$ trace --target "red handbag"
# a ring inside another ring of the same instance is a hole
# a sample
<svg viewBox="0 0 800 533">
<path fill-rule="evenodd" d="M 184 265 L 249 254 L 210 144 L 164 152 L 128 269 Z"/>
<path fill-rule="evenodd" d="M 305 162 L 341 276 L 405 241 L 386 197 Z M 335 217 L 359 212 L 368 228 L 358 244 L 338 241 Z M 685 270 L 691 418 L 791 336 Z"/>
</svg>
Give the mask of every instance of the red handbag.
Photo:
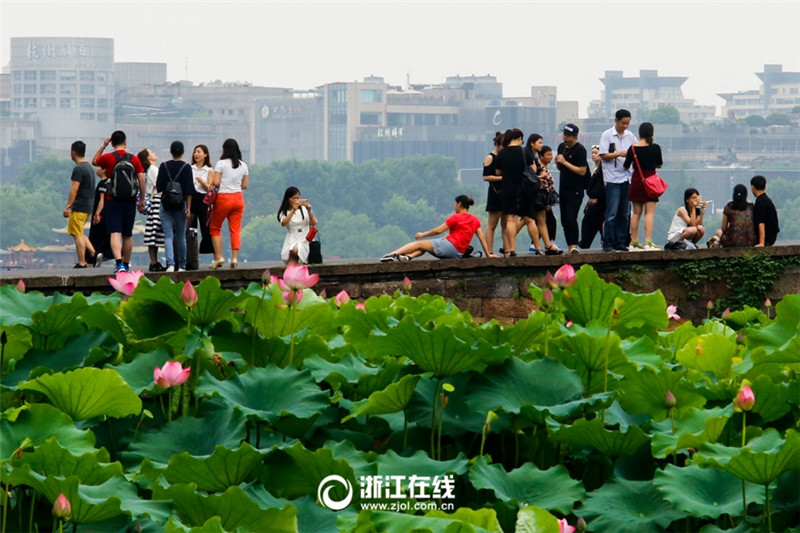
<svg viewBox="0 0 800 533">
<path fill-rule="evenodd" d="M 651 175 L 645 177 L 642 171 L 636 155 L 635 147 L 631 146 L 637 169 L 642 179 L 645 191 L 651 200 L 656 200 L 667 190 L 668 186 L 666 182 L 660 177 L 655 170 Z"/>
<path fill-rule="evenodd" d="M 311 226 L 306 236 L 306 240 L 309 242 L 313 241 L 318 232 L 316 226 Z"/>
</svg>

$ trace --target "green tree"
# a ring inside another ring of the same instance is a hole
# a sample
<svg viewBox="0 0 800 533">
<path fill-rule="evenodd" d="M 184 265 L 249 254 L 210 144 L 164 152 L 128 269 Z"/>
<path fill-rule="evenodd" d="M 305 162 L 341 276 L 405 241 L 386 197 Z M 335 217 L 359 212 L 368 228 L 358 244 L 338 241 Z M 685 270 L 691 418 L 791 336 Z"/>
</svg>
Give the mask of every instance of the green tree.
<svg viewBox="0 0 800 533">
<path fill-rule="evenodd" d="M 281 259 L 281 249 L 286 236 L 286 229 L 280 225 L 274 214 L 253 217 L 242 229 L 242 247 L 240 253 L 245 260 L 252 261 L 276 261 Z"/>
<path fill-rule="evenodd" d="M 422 198 L 413 203 L 399 195 L 395 195 L 388 201 L 383 203 L 382 208 L 374 220 L 378 226 L 397 225 L 407 234 L 412 235 L 419 231 L 426 231 L 442 223 L 444 217 L 428 204 L 426 199 Z"/>
<path fill-rule="evenodd" d="M 649 121 L 655 124 L 679 124 L 681 123 L 679 110 L 675 107 L 669 104 L 663 104 L 649 113 Z"/>
<path fill-rule="evenodd" d="M 410 240 L 409 236 L 398 227 L 391 225 L 379 228 L 364 214 L 356 214 L 343 210 L 339 210 L 334 213 L 325 225 L 325 237 L 321 239 L 323 243 L 323 257 L 361 258 L 372 257 L 380 257 L 385 253 L 398 247 Z"/>
<path fill-rule="evenodd" d="M 752 127 L 765 127 L 769 125 L 763 116 L 757 115 L 750 115 L 744 119 L 745 125 Z"/>
<path fill-rule="evenodd" d="M 800 197 L 795 196 L 792 200 L 786 201 L 779 210 L 779 223 L 781 231 L 778 237 L 781 240 L 796 240 L 800 239 Z M 772 199 L 772 194 L 769 195 Z"/>
<path fill-rule="evenodd" d="M 74 164 L 70 159 L 60 159 L 53 156 L 45 156 L 24 166 L 17 184 L 32 192 L 38 189 L 49 188 L 64 194 L 64 200 L 66 200 L 71 184 L 70 179 Z"/>
<path fill-rule="evenodd" d="M 45 186 L 34 190 L 30 190 L 23 186 L 11 185 L 1 185 L 0 190 L 0 245 L 4 250 L 9 246 L 17 245 L 23 238 L 29 245 L 39 247 L 60 241 L 66 243 L 73 240 L 67 236 L 54 233 L 52 228 L 66 227 L 66 221 L 62 216 L 63 208 L 66 202 L 67 195 L 56 191 L 50 186 Z"/>
<path fill-rule="evenodd" d="M 773 113 L 766 116 L 765 120 L 768 125 L 777 125 L 790 126 L 792 123 L 790 117 L 785 114 L 779 113 Z"/>
</svg>

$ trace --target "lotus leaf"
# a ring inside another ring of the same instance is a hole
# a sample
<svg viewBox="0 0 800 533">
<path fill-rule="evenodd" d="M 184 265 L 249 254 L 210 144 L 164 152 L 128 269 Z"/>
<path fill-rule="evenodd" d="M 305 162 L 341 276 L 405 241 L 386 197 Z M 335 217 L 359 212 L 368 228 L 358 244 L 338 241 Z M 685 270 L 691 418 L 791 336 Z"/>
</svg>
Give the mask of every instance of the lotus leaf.
<svg viewBox="0 0 800 533">
<path fill-rule="evenodd" d="M 379 475 L 383 476 L 412 474 L 418 476 L 426 476 L 431 478 L 450 473 L 460 475 L 468 471 L 469 465 L 467 458 L 460 452 L 455 459 L 444 461 L 438 461 L 431 459 L 425 451 L 421 450 L 416 451 L 411 457 L 401 457 L 390 449 L 386 454 L 379 456 L 376 460 Z"/>
<path fill-rule="evenodd" d="M 531 347 L 543 344 L 545 336 L 545 329 L 549 322 L 548 316 L 544 313 L 534 311 L 525 319 L 519 321 L 515 324 L 502 330 L 499 341 L 495 341 L 495 345 L 499 345 L 502 343 L 508 343 L 512 350 L 514 355 L 519 357 L 525 352 L 531 349 Z"/>
<path fill-rule="evenodd" d="M 50 476 L 65 477 L 73 476 L 77 477 L 82 485 L 100 485 L 115 476 L 123 474 L 122 466 L 119 462 L 110 463 L 108 452 L 103 449 L 76 455 L 60 445 L 55 437 L 51 437 L 32 451 L 23 453 L 22 459 L 12 459 L 12 464 L 16 467 L 22 464 L 28 465 L 32 471 L 46 477 Z M 15 484 L 13 471 L 11 481 Z"/>
<path fill-rule="evenodd" d="M 682 468 L 667 464 L 665 469 L 656 471 L 654 484 L 664 497 L 679 509 L 694 517 L 715 519 L 724 514 L 734 517 L 741 515 L 743 510 L 742 495 L 742 482 L 734 476 L 716 469 L 703 469 L 694 465 Z M 764 493 L 759 486 L 748 483 L 746 489 L 749 503 L 764 503 Z"/>
<path fill-rule="evenodd" d="M 31 315 L 32 323 L 29 327 L 32 334 L 33 348 L 44 351 L 53 351 L 61 348 L 69 337 L 85 332 L 85 325 L 76 318 L 88 307 L 86 299 L 82 294 L 76 293 L 71 299 L 61 302 L 64 297 L 59 294 L 55 295 L 49 307 L 44 311 L 36 311 Z"/>
<path fill-rule="evenodd" d="M 333 360 L 320 356 L 310 357 L 304 361 L 304 367 L 310 371 L 317 383 L 325 381 L 336 390 L 340 388 L 342 383 L 356 383 L 363 376 L 367 374 L 376 374 L 380 371 L 379 367 L 370 365 L 351 354 L 347 354 L 338 360 Z"/>
<path fill-rule="evenodd" d="M 667 391 L 671 392 L 675 398 L 675 409 L 680 413 L 691 408 L 701 408 L 706 404 L 706 399 L 695 391 L 691 383 L 684 379 L 685 371 L 655 371 L 649 368 L 645 368 L 637 372 L 628 374 L 619 386 L 622 392 L 620 403 L 625 410 L 633 414 L 648 414 L 656 421 L 662 421 L 669 415 L 670 411 L 666 404 Z"/>
<path fill-rule="evenodd" d="M 344 459 L 335 459 L 332 450 L 321 448 L 313 452 L 303 447 L 301 443 L 296 443 L 292 446 L 273 451 L 265 460 L 260 475 L 260 479 L 267 490 L 278 497 L 292 499 L 305 495 L 316 494 L 320 482 L 329 475 L 336 474 L 348 480 L 353 487 L 357 486 L 353 470 Z M 331 498 L 339 500 L 343 500 L 346 494 L 342 487 L 337 486 L 331 492 Z"/>
<path fill-rule="evenodd" d="M 800 363 L 800 335 L 799 333 L 780 348 L 768 351 L 768 347 L 760 346 L 752 352 L 752 359 L 754 365 L 774 364 L 787 365 Z"/>
<path fill-rule="evenodd" d="M 719 379 L 731 377 L 731 369 L 732 359 L 738 355 L 738 346 L 731 339 L 719 334 L 714 333 L 701 335 L 689 340 L 677 353 L 677 361 L 687 368 L 696 370 L 700 372 L 711 372 Z"/>
<path fill-rule="evenodd" d="M 53 303 L 58 303 L 70 300 L 59 293 L 49 297 L 45 297 L 40 291 L 33 291 L 25 293 L 20 292 L 13 284 L 3 284 L 0 289 L 0 325 L 7 326 L 12 326 L 18 324 L 26 326 L 33 325 L 32 315 L 38 311 L 45 311 Z"/>
<path fill-rule="evenodd" d="M 724 408 L 702 409 L 690 409 L 684 413 L 675 421 L 674 431 L 670 420 L 653 425 L 657 432 L 653 436 L 651 447 L 654 457 L 663 458 L 680 450 L 691 448 L 698 449 L 703 443 L 716 443 L 722 433 L 727 422 L 733 414 L 732 404 Z"/>
<path fill-rule="evenodd" d="M 664 359 L 670 358 L 672 354 L 663 348 L 656 346 L 656 341 L 649 337 L 642 337 L 637 339 L 623 339 L 621 346 L 622 350 L 628 361 L 640 368 L 650 368 L 654 370 L 660 370 L 663 364 Z"/>
<path fill-rule="evenodd" d="M 455 520 L 477 526 L 493 533 L 504 533 L 497 519 L 496 512 L 492 509 L 483 509 L 475 510 L 463 507 L 452 513 L 448 513 L 438 510 L 431 510 L 424 515 L 428 517 L 441 518 Z"/>
<path fill-rule="evenodd" d="M 276 283 L 266 289 L 265 298 L 261 299 L 261 290 L 256 297 L 251 294 L 243 295 L 239 305 L 244 307 L 245 311 L 244 320 L 249 324 L 254 325 L 265 338 L 288 336 L 292 331 L 298 332 L 306 328 L 312 328 L 316 334 L 326 338 L 335 333 L 334 312 L 326 302 L 311 290 L 305 290 L 301 302 L 291 309 L 283 305 L 281 290 Z"/>
<path fill-rule="evenodd" d="M 569 368 L 578 371 L 585 383 L 585 388 L 588 393 L 601 392 L 603 388 L 603 371 L 605 367 L 606 351 L 608 351 L 608 365 L 609 371 L 621 374 L 634 369 L 621 349 L 621 340 L 617 334 L 612 332 L 605 326 L 597 321 L 593 321 L 585 328 L 575 326 L 567 333 L 554 341 L 553 357 Z"/>
<path fill-rule="evenodd" d="M 338 512 L 331 511 L 317 504 L 314 497 L 304 496 L 291 500 L 280 499 L 273 496 L 260 484 L 256 485 L 251 484 L 243 488 L 246 494 L 263 509 L 282 507 L 289 503 L 297 509 L 298 533 L 339 533 L 336 523 L 337 517 L 343 514 L 347 514 L 347 510 Z"/>
<path fill-rule="evenodd" d="M 779 349 L 788 342 L 796 338 L 800 330 L 800 294 L 785 295 L 775 307 L 775 319 L 769 324 L 760 328 L 753 328 L 748 331 L 746 336 L 748 344 L 762 346 L 769 352 Z"/>
<path fill-rule="evenodd" d="M 350 410 L 350 415 L 344 418 L 342 423 L 353 417 L 366 414 L 373 415 L 389 414 L 405 410 L 413 394 L 420 377 L 417 375 L 406 375 L 398 382 L 390 384 L 385 390 L 372 393 L 368 399 L 362 400 L 353 404 Z"/>
<path fill-rule="evenodd" d="M 560 528 L 556 517 L 540 507 L 528 506 L 519 510 L 517 517 L 515 529 L 515 533 L 560 533 Z"/>
<path fill-rule="evenodd" d="M 592 267 L 584 264 L 576 273 L 577 280 L 576 284 L 568 289 L 570 297 L 563 300 L 564 312 L 568 319 L 579 325 L 587 325 L 593 320 L 597 320 L 610 328 L 613 323 L 613 309 L 620 304 L 616 301 L 622 293 L 622 289 L 616 285 L 608 283 L 601 279 Z"/>
<path fill-rule="evenodd" d="M 28 404 L 15 411 L 6 411 L 0 417 L 3 422 L 0 427 L 0 459 L 7 461 L 26 439 L 29 439 L 32 446 L 39 446 L 52 437 L 56 439 L 60 445 L 76 455 L 94 451 L 95 437 L 91 431 L 77 429 L 69 416 L 49 404 Z"/>
<path fill-rule="evenodd" d="M 153 373 L 156 367 L 162 367 L 164 363 L 171 359 L 170 354 L 163 349 L 157 349 L 153 351 L 144 353 L 136 353 L 131 362 L 121 364 L 118 366 L 113 367 L 128 384 L 133 391 L 140 394 L 144 391 L 160 390 L 155 383 Z"/>
<path fill-rule="evenodd" d="M 530 462 L 507 473 L 500 464 L 487 465 L 484 457 L 479 457 L 470 468 L 469 478 L 475 489 L 487 489 L 493 491 L 496 497 L 506 502 L 523 508 L 532 505 L 549 510 L 556 510 L 565 515 L 572 511 L 574 503 L 583 499 L 585 492 L 581 482 L 572 479 L 566 469 L 561 464 L 547 470 L 539 470 Z"/>
<path fill-rule="evenodd" d="M 196 391 L 197 395 L 219 396 L 227 403 L 242 411 L 245 415 L 272 422 L 286 414 L 292 414 L 300 418 L 309 418 L 325 409 L 329 404 L 329 395 L 319 389 L 309 371 L 299 371 L 291 367 L 282 369 L 274 366 L 264 368 L 250 368 L 246 374 L 237 374 L 225 381 L 219 381 L 207 375 L 203 375 L 199 380 Z M 270 384 L 267 389 L 264 384 Z"/>
<path fill-rule="evenodd" d="M 4 374 L 9 365 L 9 361 L 15 360 L 19 365 L 19 362 L 32 347 L 32 338 L 30 330 L 27 327 L 19 324 L 8 326 L 0 326 L 0 332 L 5 333 L 7 341 L 3 349 L 3 368 L 0 368 L 0 373 Z"/>
<path fill-rule="evenodd" d="M 658 331 L 667 327 L 669 319 L 665 311 L 667 306 L 663 295 L 660 290 L 649 294 L 640 294 L 624 292 L 620 295 L 619 315 L 612 327 L 623 337 L 638 336 L 655 337 Z"/>
<path fill-rule="evenodd" d="M 355 533 L 366 533 L 370 532 L 381 533 L 496 533 L 497 529 L 488 529 L 470 523 L 463 519 L 455 519 L 435 517 L 409 515 L 395 512 L 364 510 L 356 517 L 348 516 L 340 517 L 337 521 L 337 525 L 342 532 Z M 485 523 L 485 519 L 482 515 L 476 518 L 481 524 Z M 468 519 L 476 519 L 471 515 Z"/>
<path fill-rule="evenodd" d="M 213 454 L 202 457 L 194 457 L 185 451 L 170 457 L 169 464 L 162 474 L 170 484 L 193 483 L 197 485 L 197 490 L 208 492 L 222 492 L 228 488 L 251 480 L 255 478 L 257 467 L 261 464 L 262 454 L 245 442 L 238 449 L 229 449 L 217 444 Z"/>
<path fill-rule="evenodd" d="M 165 489 L 157 488 L 153 493 L 154 499 L 171 499 L 176 512 L 182 523 L 192 527 L 205 526 L 210 519 L 218 517 L 223 531 L 235 531 L 241 527 L 246 531 L 268 531 L 272 533 L 297 533 L 297 509 L 288 504 L 281 508 L 262 509 L 238 486 L 231 487 L 221 494 L 201 495 L 192 484 L 178 484 Z"/>
<path fill-rule="evenodd" d="M 789 384 L 785 382 L 779 383 L 773 382 L 771 378 L 765 375 L 760 375 L 752 382 L 751 387 L 756 399 L 756 401 L 753 407 L 753 411 L 762 417 L 765 422 L 771 422 L 779 419 L 789 412 L 790 408 L 789 401 L 790 395 L 789 388 Z"/>
<path fill-rule="evenodd" d="M 336 460 L 344 459 L 353 470 L 357 478 L 361 476 L 375 475 L 377 472 L 376 454 L 374 452 L 366 453 L 357 449 L 353 443 L 349 441 L 336 442 L 334 441 L 328 441 L 324 443 L 324 448 L 331 450 Z"/>
<path fill-rule="evenodd" d="M 125 344 L 127 340 L 127 326 L 116 312 L 119 302 L 97 302 L 85 309 L 81 314 L 81 318 L 89 328 L 93 328 L 107 332 L 118 344 Z"/>
<path fill-rule="evenodd" d="M 75 420 L 86 420 L 100 416 L 108 416 L 118 418 L 141 413 L 142 402 L 116 370 L 87 367 L 62 374 L 45 375 L 18 386 L 23 390 L 33 390 L 44 394 L 55 406 Z"/>
<path fill-rule="evenodd" d="M 588 495 L 581 510 L 588 523 L 590 530 L 612 533 L 626 533 L 634 531 L 641 533 L 662 531 L 673 521 L 683 518 L 684 514 L 675 509 L 672 504 L 665 500 L 655 487 L 652 481 L 630 481 L 623 479 L 616 479 Z"/>
<path fill-rule="evenodd" d="M 449 402 L 442 414 L 444 435 L 453 438 L 458 438 L 466 432 L 480 433 L 484 423 L 487 409 L 480 412 L 471 409 L 467 403 L 467 399 L 471 392 L 470 380 L 474 378 L 475 373 L 466 372 L 447 378 L 447 383 L 453 385 L 455 390 L 448 394 Z M 418 384 L 407 409 L 408 419 L 416 423 L 418 427 L 431 428 L 431 403 L 437 387 L 442 385 L 435 379 L 422 379 Z"/>
<path fill-rule="evenodd" d="M 560 424 L 548 419 L 548 430 L 551 434 L 552 440 L 570 445 L 576 449 L 593 448 L 602 454 L 614 458 L 628 456 L 633 454 L 642 446 L 648 443 L 649 439 L 638 426 L 628 426 L 627 431 L 612 430 L 605 428 L 602 422 L 598 417 L 591 420 L 581 419 L 577 420 L 570 426 Z"/>
<path fill-rule="evenodd" d="M 783 472 L 800 469 L 800 438 L 794 430 L 787 430 L 785 439 L 782 439 L 778 431 L 769 427 L 761 436 L 751 439 L 744 448 L 729 447 L 721 444 L 702 444 L 699 453 L 694 455 L 694 462 L 702 466 L 712 466 L 723 470 L 743 480 L 762 485 L 767 485 L 773 482 Z"/>
</svg>

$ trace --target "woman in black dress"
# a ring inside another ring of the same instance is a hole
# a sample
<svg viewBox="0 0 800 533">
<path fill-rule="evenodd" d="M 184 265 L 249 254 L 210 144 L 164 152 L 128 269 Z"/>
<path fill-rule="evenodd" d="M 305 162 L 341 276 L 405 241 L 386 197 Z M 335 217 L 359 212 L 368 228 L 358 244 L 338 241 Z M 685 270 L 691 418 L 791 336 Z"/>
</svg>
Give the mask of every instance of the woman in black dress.
<svg viewBox="0 0 800 533">
<path fill-rule="evenodd" d="M 501 223 L 501 237 L 505 222 L 501 222 L 502 214 L 502 207 L 500 193 L 502 177 L 496 175 L 495 158 L 502 148 L 503 133 L 497 130 L 493 140 L 494 146 L 494 150 L 487 155 L 483 163 L 483 177 L 484 181 L 488 182 L 488 188 L 486 210 L 488 214 L 487 227 L 485 234 L 489 250 L 489 254 L 493 253 L 493 246 L 494 236 L 498 223 Z"/>
</svg>

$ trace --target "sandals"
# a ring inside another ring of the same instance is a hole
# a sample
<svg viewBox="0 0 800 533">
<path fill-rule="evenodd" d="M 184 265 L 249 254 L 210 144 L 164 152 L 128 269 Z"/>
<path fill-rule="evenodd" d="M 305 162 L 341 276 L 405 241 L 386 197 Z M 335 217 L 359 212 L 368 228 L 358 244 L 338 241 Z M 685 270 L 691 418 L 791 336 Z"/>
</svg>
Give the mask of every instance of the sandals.
<svg viewBox="0 0 800 533">
<path fill-rule="evenodd" d="M 216 260 L 209 265 L 209 269 L 215 270 L 220 268 L 224 265 L 225 261 L 225 260 L 224 256 L 222 259 Z"/>
<path fill-rule="evenodd" d="M 557 255 L 561 255 L 565 252 L 554 245 L 552 245 L 546 249 L 544 253 L 544 254 L 548 256 Z"/>
</svg>

